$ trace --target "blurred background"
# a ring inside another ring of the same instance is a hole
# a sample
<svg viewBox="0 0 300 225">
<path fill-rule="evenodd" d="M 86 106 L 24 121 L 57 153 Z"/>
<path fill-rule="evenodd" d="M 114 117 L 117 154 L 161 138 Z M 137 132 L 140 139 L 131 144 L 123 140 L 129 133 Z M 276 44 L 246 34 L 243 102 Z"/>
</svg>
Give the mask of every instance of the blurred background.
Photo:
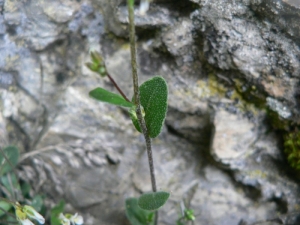
<svg viewBox="0 0 300 225">
<path fill-rule="evenodd" d="M 136 12 L 136 24 L 140 83 L 155 75 L 162 75 L 168 83 L 169 93 L 168 112 L 162 134 L 152 142 L 158 190 L 171 191 L 171 198 L 160 211 L 160 225 L 174 225 L 179 215 L 181 201 L 195 211 L 197 225 L 239 225 L 274 219 L 271 224 L 299 224 L 299 184 L 300 118 L 300 3 L 296 0 L 223 0 L 153 0 L 148 12 L 143 16 Z M 34 193 L 45 193 L 48 205 L 52 205 L 62 199 L 66 200 L 68 209 L 84 216 L 86 225 L 103 224 L 117 225 L 128 224 L 125 214 L 124 200 L 152 190 L 143 136 L 134 129 L 126 109 L 95 101 L 88 96 L 89 91 L 97 87 L 103 87 L 111 91 L 116 91 L 107 78 L 103 78 L 88 70 L 84 64 L 89 61 L 89 50 L 98 50 L 105 60 L 109 72 L 130 99 L 133 95 L 131 74 L 126 1 L 119 0 L 25 0 L 21 1 L 0 0 L 0 146 L 16 145 L 22 154 L 17 169 L 19 179 L 30 184 Z"/>
</svg>

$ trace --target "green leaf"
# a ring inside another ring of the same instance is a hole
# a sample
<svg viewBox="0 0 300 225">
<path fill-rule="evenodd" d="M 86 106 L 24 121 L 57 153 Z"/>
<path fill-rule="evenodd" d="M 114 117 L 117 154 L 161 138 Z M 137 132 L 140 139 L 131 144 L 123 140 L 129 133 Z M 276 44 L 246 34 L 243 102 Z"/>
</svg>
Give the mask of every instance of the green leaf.
<svg viewBox="0 0 300 225">
<path fill-rule="evenodd" d="M 133 106 L 129 109 L 129 114 L 134 126 L 135 126 L 136 129 L 141 133 L 142 133 L 141 128 L 140 128 L 136 112 L 136 107 L 135 105 Z"/>
<path fill-rule="evenodd" d="M 154 212 L 147 211 L 142 209 L 138 206 L 138 199 L 134 198 L 128 198 L 125 203 L 126 205 L 126 215 L 131 224 L 132 225 L 154 225 L 154 219 L 153 221 L 154 216 Z"/>
<path fill-rule="evenodd" d="M 86 63 L 86 66 L 91 70 L 98 73 L 99 74 L 103 77 L 105 77 L 107 75 L 105 63 L 101 55 L 96 51 L 91 51 L 90 55 L 92 60 L 92 62 L 90 62 Z"/>
<path fill-rule="evenodd" d="M 129 109 L 129 113 L 132 121 L 135 127 L 138 131 L 142 133 L 141 128 L 140 128 L 136 112 L 136 107 L 135 105 Z M 143 106 L 141 106 L 141 108 L 142 116 L 145 117 L 145 112 Z"/>
<path fill-rule="evenodd" d="M 130 107 L 134 106 L 134 104 L 130 102 L 127 102 L 123 97 L 119 95 L 108 91 L 104 89 L 99 87 L 89 92 L 90 97 L 100 101 L 109 103 L 114 105 L 126 107 Z"/>
<path fill-rule="evenodd" d="M 12 208 L 12 205 L 4 201 L 0 201 L 0 217 L 1 217 L 6 214 L 6 212 Z"/>
<path fill-rule="evenodd" d="M 13 169 L 11 166 L 11 164 L 14 168 L 17 165 L 19 157 L 19 153 L 18 149 L 14 146 L 8 146 L 4 148 L 3 151 L 0 152 L 0 168 L 1 168 L 0 172 L 0 176 L 1 176 L 6 173 L 12 170 Z M 11 162 L 7 162 L 6 158 Z M 4 153 L 6 157 L 4 157 L 3 155 Z"/>
<path fill-rule="evenodd" d="M 146 193 L 140 196 L 140 197 L 138 200 L 138 204 L 141 209 L 148 210 L 152 210 L 150 211 L 156 210 L 163 206 L 166 202 L 168 199 L 170 195 L 170 193 L 161 191 L 162 192 L 156 192 Z"/>
<path fill-rule="evenodd" d="M 176 225 L 185 225 L 181 222 L 182 218 L 181 218 L 176 221 Z"/>
<path fill-rule="evenodd" d="M 168 90 L 166 81 L 160 76 L 157 76 L 150 79 L 143 83 L 140 87 L 140 102 L 144 109 L 145 113 L 145 121 L 150 137 L 153 138 L 157 137 L 160 133 L 165 119 L 167 110 L 167 106 Z M 132 119 L 133 123 L 138 131 L 141 132 L 139 125 Z"/>
<path fill-rule="evenodd" d="M 21 182 L 21 188 L 22 194 L 25 198 L 30 197 L 29 194 L 30 194 L 31 186 L 29 183 L 25 182 Z"/>
<path fill-rule="evenodd" d="M 190 221 L 194 221 L 195 219 L 194 210 L 190 209 L 185 209 L 184 212 L 184 216 L 186 220 Z"/>
<path fill-rule="evenodd" d="M 11 195 L 6 197 L 14 197 L 16 190 L 20 190 L 20 186 L 17 178 L 15 174 L 13 173 L 8 173 L 4 175 L 0 178 L 2 184 L 10 194 Z"/>
<path fill-rule="evenodd" d="M 50 218 L 51 216 L 51 225 L 61 225 L 60 219 L 58 219 L 60 213 L 62 213 L 64 211 L 65 203 L 62 199 L 59 204 L 55 206 L 51 209 Z"/>
<path fill-rule="evenodd" d="M 40 212 L 43 206 L 43 199 L 41 195 L 36 195 L 32 200 L 31 206 L 38 212 Z"/>
<path fill-rule="evenodd" d="M 6 221 L 7 223 L 5 224 L 19 224 L 19 223 L 16 218 L 11 216 L 7 216 L 6 219 L 7 217 Z"/>
</svg>

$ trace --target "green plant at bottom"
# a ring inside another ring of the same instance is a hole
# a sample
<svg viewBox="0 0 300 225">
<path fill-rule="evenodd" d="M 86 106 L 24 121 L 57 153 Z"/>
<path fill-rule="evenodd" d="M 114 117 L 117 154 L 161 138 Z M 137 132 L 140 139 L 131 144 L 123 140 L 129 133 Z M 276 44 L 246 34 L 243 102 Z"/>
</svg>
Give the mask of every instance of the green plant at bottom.
<svg viewBox="0 0 300 225">
<path fill-rule="evenodd" d="M 287 159 L 290 165 L 295 169 L 300 170 L 300 131 L 297 130 L 297 131 L 286 133 L 288 134 L 284 135 L 284 151 L 287 156 Z"/>
<path fill-rule="evenodd" d="M 63 214 L 65 205 L 65 203 L 64 201 L 60 201 L 58 204 L 51 209 L 50 217 L 50 221 L 51 225 L 82 225 L 83 223 L 83 217 L 79 215 L 76 212 L 74 215 L 70 214 Z"/>
<path fill-rule="evenodd" d="M 183 211 L 182 215 L 179 218 L 176 222 L 176 225 L 184 225 L 188 223 L 188 222 L 192 222 L 192 225 L 195 220 L 194 210 L 185 208 Z"/>
<path fill-rule="evenodd" d="M 0 196 L 0 224 L 7 224 L 34 225 L 34 220 L 39 224 L 44 224 L 46 219 L 40 214 L 46 214 L 46 208 L 44 205 L 44 197 L 40 195 L 31 196 L 31 186 L 27 183 L 19 180 L 15 172 L 15 167 L 17 166 L 19 159 L 19 150 L 14 146 L 8 146 L 3 149 L 0 149 L 0 185 L 1 189 Z M 77 214 L 73 215 L 69 214 L 63 214 L 64 208 L 64 203 L 62 202 L 51 210 L 51 225 L 83 225 L 83 218 Z"/>
<path fill-rule="evenodd" d="M 126 210 L 126 215 L 128 219 L 132 225 L 154 225 L 154 219 L 153 221 L 154 216 L 154 212 L 148 210 L 144 210 L 139 207 L 138 204 L 138 199 L 136 198 L 129 198 L 125 200 Z"/>
<path fill-rule="evenodd" d="M 43 224 L 46 220 L 38 213 L 42 211 L 43 201 L 42 196 L 38 195 L 32 197 L 29 194 L 31 188 L 29 184 L 23 182 L 19 182 L 18 178 L 15 172 L 15 167 L 17 166 L 19 158 L 19 150 L 14 146 L 8 146 L 1 150 L 0 157 L 0 184 L 1 188 L 0 207 L 0 220 L 6 223 L 15 224 L 29 225 L 33 225 L 33 222 L 30 220 L 37 220 L 39 224 Z M 21 199 L 21 204 L 16 200 Z M 29 202 L 31 206 L 27 205 Z M 15 216 L 12 216 L 14 212 Z M 14 199 L 13 201 L 9 199 Z"/>
</svg>

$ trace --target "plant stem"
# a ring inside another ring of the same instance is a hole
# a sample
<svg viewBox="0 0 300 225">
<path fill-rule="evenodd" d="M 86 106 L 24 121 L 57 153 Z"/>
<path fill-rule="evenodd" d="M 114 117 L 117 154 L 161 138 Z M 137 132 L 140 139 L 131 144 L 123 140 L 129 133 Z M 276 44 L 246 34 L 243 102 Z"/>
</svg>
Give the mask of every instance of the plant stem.
<svg viewBox="0 0 300 225">
<path fill-rule="evenodd" d="M 139 86 L 137 70 L 136 49 L 135 31 L 134 18 L 134 0 L 129 0 L 127 1 L 128 5 L 129 29 L 130 37 L 131 59 L 132 72 L 134 91 L 134 96 L 138 121 L 144 136 L 146 142 L 146 146 L 148 157 L 149 166 L 150 170 L 150 174 L 152 186 L 152 191 L 155 192 L 157 191 L 156 186 L 156 182 L 155 177 L 153 160 L 151 143 L 151 139 L 149 136 L 149 134 L 146 126 L 145 121 L 142 115 L 141 108 L 140 99 Z M 158 211 L 156 211 L 154 224 L 157 225 L 158 219 Z"/>
<path fill-rule="evenodd" d="M 137 69 L 136 50 L 135 32 L 134 17 L 134 0 L 128 0 L 129 23 L 130 35 L 131 58 L 132 73 L 134 90 L 135 104 L 137 108 L 136 110 L 139 123 L 141 127 L 141 129 L 145 138 L 149 164 L 152 187 L 153 192 L 156 192 L 156 183 L 155 178 L 153 161 L 151 145 L 151 139 L 149 136 L 145 121 L 142 115 L 141 109 L 140 98 L 138 79 Z"/>
<path fill-rule="evenodd" d="M 107 76 L 111 82 L 122 96 L 127 102 L 131 102 L 126 96 L 120 88 L 115 81 L 110 75 L 109 73 L 106 73 Z"/>
</svg>

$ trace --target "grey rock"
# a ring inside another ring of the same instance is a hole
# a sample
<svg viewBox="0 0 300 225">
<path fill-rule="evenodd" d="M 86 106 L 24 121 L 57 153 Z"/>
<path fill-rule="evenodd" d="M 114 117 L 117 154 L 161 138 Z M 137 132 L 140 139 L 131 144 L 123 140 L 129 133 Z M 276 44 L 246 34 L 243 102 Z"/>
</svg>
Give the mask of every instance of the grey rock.
<svg viewBox="0 0 300 225">
<path fill-rule="evenodd" d="M 176 2 L 167 0 L 158 0 L 151 3 L 149 11 L 143 16 L 136 14 L 140 84 L 154 75 L 161 75 L 167 80 L 169 89 L 169 106 L 165 126 L 160 136 L 153 140 L 153 150 L 158 190 L 172 191 L 171 198 L 161 210 L 160 225 L 174 224 L 183 205 L 195 210 L 196 219 L 195 224 L 298 224 L 298 213 L 293 213 L 299 204 L 298 182 L 289 175 L 279 136 L 266 125 L 265 111 L 243 101 L 240 91 L 249 86 L 266 102 L 266 107 L 295 123 L 299 122 L 299 76 L 300 72 L 299 55 L 299 8 L 296 1 L 256 1 L 252 0 L 220 1 L 184 0 Z M 83 64 L 89 60 L 88 52 L 92 49 L 101 51 L 106 62 L 108 71 L 120 85 L 128 97 L 132 98 L 132 86 L 128 37 L 128 25 L 125 0 L 93 0 L 61 2 L 63 1 L 0 1 L 0 52 L 0 146 L 15 144 L 23 151 L 18 172 L 24 180 L 30 182 L 34 188 L 47 194 L 53 203 L 63 198 L 73 206 L 69 210 L 83 213 L 87 224 L 125 224 L 124 199 L 152 190 L 143 136 L 134 129 L 128 116 L 127 110 L 95 101 L 88 97 L 88 92 L 98 86 L 115 91 L 111 84 L 88 70 Z M 239 91 L 233 87 L 237 79 L 242 83 Z"/>
<path fill-rule="evenodd" d="M 0 84 L 1 88 L 5 88 L 8 89 L 9 87 L 14 85 L 15 83 L 15 79 L 13 74 L 11 73 L 5 72 L 1 72 L 0 77 Z"/>
<path fill-rule="evenodd" d="M 168 112 L 169 114 L 166 119 L 166 124 L 168 128 L 173 130 L 187 139 L 195 142 L 204 144 L 209 142 L 210 139 L 211 129 L 210 117 L 209 112 L 211 112 L 207 109 L 204 111 L 196 111 L 195 113 L 188 115 L 187 114 L 183 112 L 170 107 L 169 108 Z"/>
<path fill-rule="evenodd" d="M 281 161 L 280 151 L 274 142 L 272 136 L 264 134 L 263 131 L 258 132 L 259 125 L 249 121 L 248 119 L 222 111 L 216 113 L 214 120 L 214 130 L 211 151 L 216 161 L 221 163 L 223 167 L 230 168 L 235 179 L 243 184 L 259 191 L 259 197 L 264 201 L 269 201 L 272 199 L 278 199 L 278 208 L 282 207 L 283 208 L 287 207 L 289 211 L 298 204 L 298 200 L 292 197 L 297 191 L 297 186 L 279 170 L 275 163 L 277 161 Z M 284 179 L 286 182 L 278 182 L 278 179 Z M 283 209 L 284 213 L 287 209 Z"/>
<path fill-rule="evenodd" d="M 163 8 L 158 6 L 156 7 L 151 7 L 151 9 L 147 12 L 147 16 L 139 15 L 139 12 L 137 8 L 135 11 L 135 16 L 136 14 L 135 21 L 136 25 L 140 27 L 146 28 L 151 27 L 159 27 L 169 25 L 173 24 L 172 23 L 173 19 L 170 15 L 170 11 L 166 8 Z M 128 11 L 126 6 L 125 6 L 117 8 L 119 9 L 117 13 L 119 21 L 123 23 L 128 24 Z"/>
<path fill-rule="evenodd" d="M 64 23 L 69 21 L 72 17 L 75 10 L 76 3 L 69 6 L 64 4 L 58 3 L 60 2 L 50 1 L 52 2 L 48 2 L 42 5 L 43 11 L 50 19 L 57 23 Z M 70 7 L 71 6 L 73 7 Z"/>
<path fill-rule="evenodd" d="M 192 21 L 189 19 L 183 18 L 185 19 L 183 19 L 179 21 L 170 29 L 163 35 L 163 42 L 166 46 L 168 51 L 174 56 L 185 55 L 189 55 L 189 54 L 188 50 L 191 49 L 185 46 L 191 46 L 193 42 L 192 35 Z"/>
<path fill-rule="evenodd" d="M 267 97 L 267 105 L 273 110 L 277 112 L 278 112 L 278 113 L 282 118 L 286 119 L 290 117 L 292 112 L 288 111 L 287 107 L 286 107 L 280 102 L 275 99 L 271 98 L 272 97 Z"/>
<path fill-rule="evenodd" d="M 2 14 L 0 17 L 0 33 L 1 35 L 5 34 L 6 29 L 4 21 L 4 18 Z"/>
<path fill-rule="evenodd" d="M 258 1 L 231 1 L 227 2 L 207 1 L 208 2 L 202 3 L 203 7 L 192 14 L 192 18 L 196 29 L 203 41 L 203 52 L 209 64 L 214 66 L 223 70 L 239 71 L 242 77 L 264 91 L 270 96 L 283 99 L 286 103 L 289 111 L 294 111 L 295 115 L 293 120 L 297 120 L 299 112 L 293 108 L 297 105 L 296 97 L 298 93 L 297 90 L 297 85 L 299 81 L 298 74 L 300 74 L 299 62 L 297 58 L 299 55 L 299 47 L 284 33 L 277 32 L 272 23 L 267 20 L 261 23 L 249 9 L 257 5 L 256 9 L 261 11 L 264 15 L 268 14 L 265 9 L 273 8 L 281 5 L 281 1 L 264 2 Z M 283 20 L 285 24 L 290 22 L 287 17 L 276 15 L 270 21 Z M 284 13 L 289 13 L 288 9 L 280 9 Z M 298 9 L 294 9 L 294 13 L 298 14 Z M 274 15 L 274 13 L 269 14 Z"/>
<path fill-rule="evenodd" d="M 274 28 L 279 27 L 279 29 L 283 29 L 285 34 L 289 36 L 291 39 L 295 40 L 298 45 L 299 45 L 300 28 L 299 23 L 300 10 L 298 2 L 294 0 L 284 0 L 280 1 L 251 1 L 251 8 L 261 16 L 270 19 Z"/>
<path fill-rule="evenodd" d="M 253 123 L 252 123 L 246 119 L 239 118 L 238 115 L 231 114 L 223 110 L 221 110 L 215 113 L 213 126 L 214 126 L 212 137 L 211 152 L 216 161 L 221 161 L 225 165 L 231 162 L 239 164 L 240 163 L 237 159 L 245 158 L 249 155 L 253 155 L 253 152 L 249 152 L 249 147 L 254 143 L 257 138 L 257 132 L 256 128 Z M 230 165 L 230 168 L 234 168 L 234 165 Z"/>
</svg>

